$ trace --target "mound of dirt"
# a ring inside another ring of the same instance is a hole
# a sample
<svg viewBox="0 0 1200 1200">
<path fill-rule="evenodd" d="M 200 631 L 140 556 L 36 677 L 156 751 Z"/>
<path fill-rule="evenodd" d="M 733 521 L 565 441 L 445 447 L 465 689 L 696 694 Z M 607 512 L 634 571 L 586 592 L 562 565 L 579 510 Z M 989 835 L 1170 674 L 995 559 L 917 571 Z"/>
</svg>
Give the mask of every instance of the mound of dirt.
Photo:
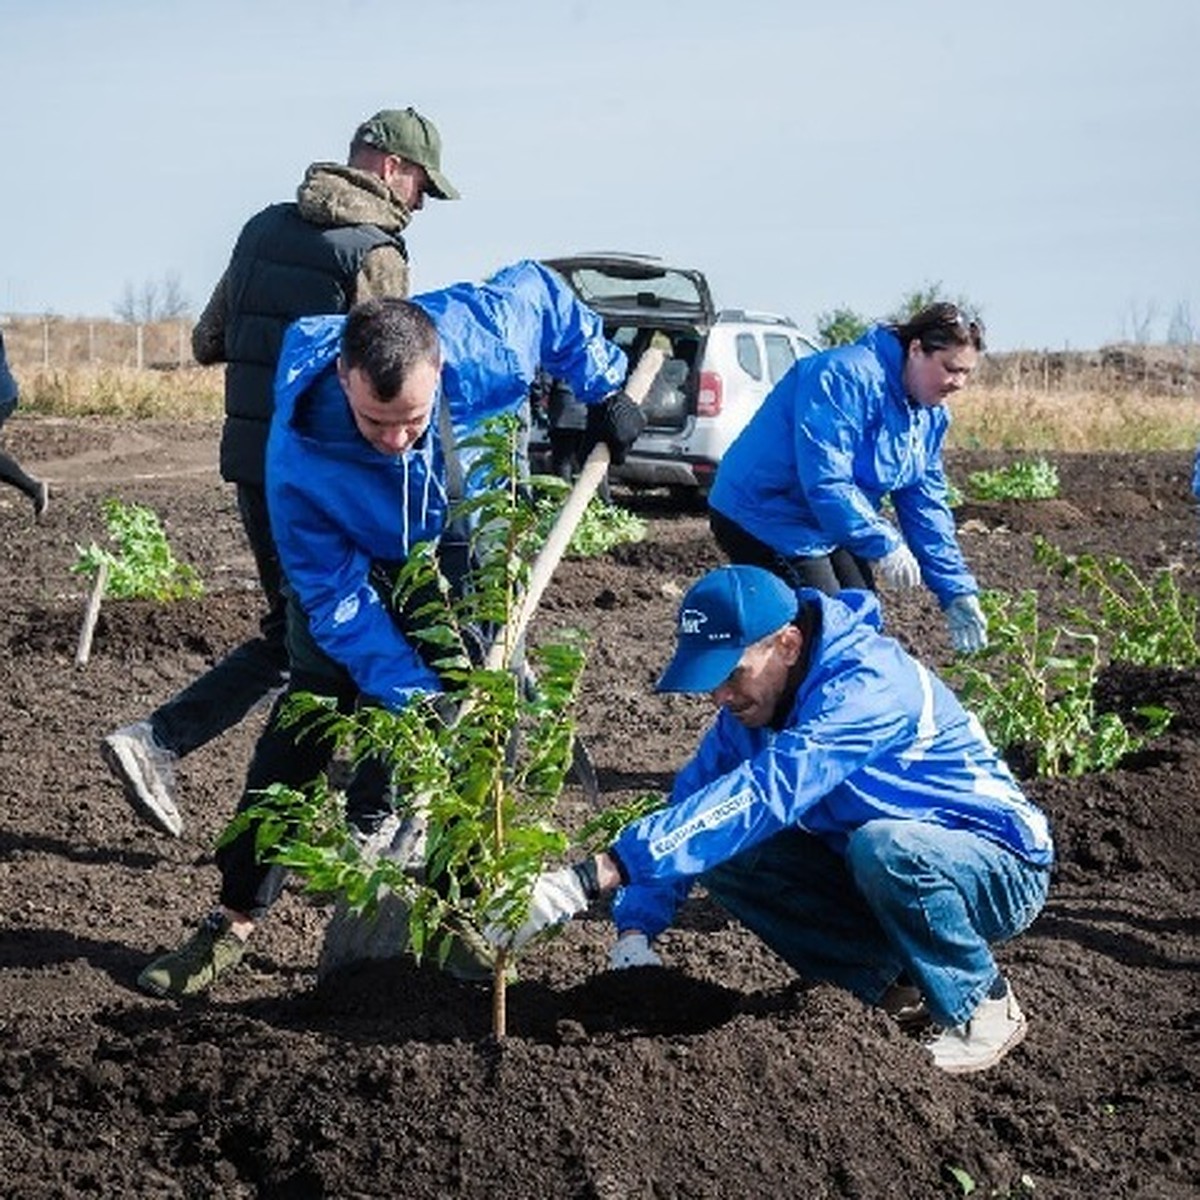
<svg viewBox="0 0 1200 1200">
<path fill-rule="evenodd" d="M 401 960 L 364 966 L 317 985 L 315 966 L 328 909 L 293 891 L 283 897 L 238 970 L 205 1001 L 183 1006 L 142 996 L 133 980 L 149 956 L 182 938 L 215 896 L 214 841 L 233 807 L 261 714 L 180 765 L 184 837 L 164 839 L 136 821 L 96 753 L 101 733 L 148 710 L 256 627 L 253 575 L 229 489 L 214 474 L 216 427 L 50 423 L 17 418 L 4 430 L 10 448 L 55 486 L 48 521 L 36 528 L 20 495 L 1 490 L 4 691 L 9 707 L 0 734 L 0 948 L 0 1194 L 16 1198 L 86 1196 L 656 1198 L 808 1196 L 919 1200 L 964 1194 L 956 1170 L 989 1196 L 1191 1199 L 1200 1175 L 1195 1116 L 1200 1021 L 1197 839 L 1200 834 L 1200 680 L 1195 672 L 1109 671 L 1099 692 L 1102 706 L 1128 715 L 1152 701 L 1177 712 L 1168 732 L 1113 772 L 1028 785 L 1053 820 L 1061 858 L 1046 912 L 999 956 L 1031 1021 L 1027 1042 L 981 1077 L 945 1077 L 889 1019 L 828 986 L 808 986 L 700 893 L 661 942 L 665 968 L 605 973 L 611 926 L 598 911 L 528 958 L 509 996 L 509 1038 L 490 1040 L 490 993 Z M 618 493 L 648 519 L 648 540 L 595 561 L 565 563 L 548 590 L 533 635 L 576 626 L 593 633 L 579 719 L 607 795 L 618 801 L 667 786 L 710 715 L 704 700 L 651 692 L 667 654 L 674 608 L 687 583 L 720 560 L 701 514 Z M 1118 554 L 1143 574 L 1174 564 L 1187 594 L 1199 592 L 1189 455 L 1055 456 L 1070 520 L 1017 516 L 964 522 L 963 547 L 985 587 L 1039 587 L 1048 606 L 1065 600 L 1032 561 L 1031 542 L 1039 529 L 1067 551 Z M 105 602 L 87 668 L 72 665 L 87 586 L 69 570 L 77 545 L 105 538 L 99 502 L 111 493 L 155 508 L 179 557 L 196 565 L 211 590 L 203 599 L 162 606 Z M 935 665 L 950 656 L 940 614 L 924 593 L 889 602 L 891 630 Z M 952 478 L 996 460 L 963 452 L 948 463 Z M 569 789 L 565 815 L 580 816 L 586 801 Z"/>
</svg>

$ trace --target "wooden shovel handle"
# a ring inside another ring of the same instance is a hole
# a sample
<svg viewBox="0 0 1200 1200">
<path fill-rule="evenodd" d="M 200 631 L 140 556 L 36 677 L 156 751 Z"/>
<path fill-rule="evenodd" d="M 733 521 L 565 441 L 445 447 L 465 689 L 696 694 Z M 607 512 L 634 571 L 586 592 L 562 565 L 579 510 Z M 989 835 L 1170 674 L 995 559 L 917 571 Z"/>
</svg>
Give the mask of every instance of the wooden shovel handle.
<svg viewBox="0 0 1200 1200">
<path fill-rule="evenodd" d="M 608 445 L 601 441 L 590 452 L 531 570 L 529 582 L 512 621 L 494 640 L 485 664 L 488 669 L 498 669 L 509 664 L 514 653 L 521 644 L 536 608 L 591 499 L 606 475 L 611 457 Z M 651 347 L 644 352 L 626 382 L 624 391 L 640 406 L 666 358 L 662 350 Z"/>
</svg>

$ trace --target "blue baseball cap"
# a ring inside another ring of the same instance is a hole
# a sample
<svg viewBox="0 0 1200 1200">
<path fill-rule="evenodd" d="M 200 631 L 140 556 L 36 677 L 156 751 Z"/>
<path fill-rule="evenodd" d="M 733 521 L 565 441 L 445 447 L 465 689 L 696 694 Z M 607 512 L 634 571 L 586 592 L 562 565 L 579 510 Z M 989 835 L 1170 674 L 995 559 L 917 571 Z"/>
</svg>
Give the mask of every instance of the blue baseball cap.
<svg viewBox="0 0 1200 1200">
<path fill-rule="evenodd" d="M 677 621 L 677 644 L 674 656 L 655 687 L 658 692 L 711 692 L 721 685 L 737 665 L 746 648 L 787 625 L 798 613 L 798 597 L 789 585 L 765 568 L 734 564 L 711 571 L 691 587 L 680 604 Z"/>
</svg>

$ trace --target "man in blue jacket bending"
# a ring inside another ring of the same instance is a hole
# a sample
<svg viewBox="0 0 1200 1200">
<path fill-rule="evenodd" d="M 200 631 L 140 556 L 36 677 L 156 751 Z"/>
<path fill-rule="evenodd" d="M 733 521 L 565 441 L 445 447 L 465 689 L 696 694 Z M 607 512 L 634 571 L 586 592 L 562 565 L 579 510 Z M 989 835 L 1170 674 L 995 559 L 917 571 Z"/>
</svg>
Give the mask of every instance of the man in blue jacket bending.
<svg viewBox="0 0 1200 1200">
<path fill-rule="evenodd" d="M 606 440 L 618 462 L 643 425 L 642 413 L 620 388 L 628 365 L 622 351 L 604 337 L 600 318 L 580 303 L 557 275 L 527 260 L 504 269 L 483 285 L 461 284 L 406 300 L 371 299 L 344 315 L 301 318 L 286 333 L 275 380 L 275 408 L 267 451 L 267 502 L 273 534 L 287 581 L 289 682 L 256 746 L 239 809 L 255 804 L 258 792 L 276 782 L 302 788 L 327 767 L 336 747 L 330 741 L 280 725 L 276 719 L 289 694 L 303 691 L 332 698 L 343 713 L 364 702 L 398 710 L 417 695 L 442 691 L 438 676 L 422 659 L 404 614 L 389 605 L 395 569 L 418 543 L 441 538 L 456 485 L 470 490 L 470 471 L 456 445 L 486 418 L 518 410 L 539 367 L 568 381 L 577 396 L 594 409 L 593 438 Z M 220 905 L 182 947 L 153 961 L 138 977 L 139 987 L 158 995 L 189 995 L 202 991 L 241 959 L 247 938 L 281 892 L 285 872 L 257 861 L 252 828 L 216 852 L 221 875 Z M 370 835 L 390 812 L 383 764 L 366 762 L 347 791 L 347 817 L 360 833 Z"/>
<path fill-rule="evenodd" d="M 938 1027 L 929 1047 L 936 1065 L 955 1074 L 994 1066 L 1025 1034 L 1025 1019 L 989 948 L 1026 928 L 1045 903 L 1054 848 L 1045 815 L 1027 800 L 977 722 L 938 678 L 880 631 L 879 603 L 868 591 L 846 590 L 834 599 L 813 588 L 796 591 L 763 567 L 740 565 L 715 569 L 691 588 L 680 605 L 675 654 L 659 683 L 659 691 L 708 692 L 720 711 L 691 761 L 677 774 L 669 805 L 627 826 L 606 853 L 539 877 L 526 921 L 515 930 L 496 925 L 486 931 L 490 941 L 519 947 L 542 930 L 576 916 L 605 891 L 617 889 L 612 911 L 619 935 L 611 966 L 656 965 L 650 941 L 668 925 L 695 880 L 804 977 L 838 985 L 900 1017 L 924 1016 Z"/>
</svg>

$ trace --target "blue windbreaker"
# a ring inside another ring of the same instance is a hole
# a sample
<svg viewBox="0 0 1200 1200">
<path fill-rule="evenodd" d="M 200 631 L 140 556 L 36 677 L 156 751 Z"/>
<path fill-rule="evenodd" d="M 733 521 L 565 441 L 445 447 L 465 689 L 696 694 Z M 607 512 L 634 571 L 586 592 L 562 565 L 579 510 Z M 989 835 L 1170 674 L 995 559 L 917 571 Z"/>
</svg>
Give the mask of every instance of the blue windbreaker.
<svg viewBox="0 0 1200 1200">
<path fill-rule="evenodd" d="M 799 360 L 778 383 L 721 459 L 709 496 L 711 506 L 761 541 L 788 557 L 814 557 L 844 547 L 863 559 L 877 559 L 899 547 L 900 535 L 878 510 L 889 493 L 905 540 L 920 564 L 923 580 L 944 607 L 957 595 L 977 593 L 978 587 L 958 546 L 940 453 L 951 418 L 946 408 L 911 405 L 902 383 L 903 355 L 900 340 L 884 326 L 876 326 L 855 343 Z"/>
<path fill-rule="evenodd" d="M 595 404 L 622 385 L 628 364 L 622 351 L 604 338 L 601 319 L 579 302 L 559 277 L 536 262 L 524 261 L 504 269 L 482 285 L 463 283 L 412 298 L 437 324 L 444 364 L 430 425 L 413 447 L 398 456 L 381 453 L 360 436 L 334 369 L 345 316 L 309 317 L 291 324 L 285 336 L 275 379 L 276 404 L 267 451 L 267 496 L 271 524 L 284 573 L 306 616 L 316 644 L 347 669 L 363 693 L 389 708 L 401 707 L 416 691 L 440 691 L 439 681 L 398 628 L 368 578 L 373 561 L 402 562 L 417 543 L 439 537 L 446 524 L 448 501 L 443 453 L 438 431 L 438 405 L 448 404 L 457 436 L 474 431 L 482 420 L 519 408 L 539 366 L 566 380 L 580 399 Z"/>
<path fill-rule="evenodd" d="M 1047 818 L 1024 795 L 976 720 L 938 678 L 889 637 L 881 635 L 879 603 L 871 593 L 847 589 L 837 599 L 803 588 L 799 598 L 821 606 L 809 663 L 783 730 L 747 729 L 722 708 L 691 761 L 676 775 L 669 806 L 627 826 L 612 845 L 630 878 L 614 899 L 613 911 L 618 930 L 640 929 L 652 938 L 666 928 L 695 877 L 787 827 L 800 827 L 843 854 L 850 832 L 876 818 L 903 818 L 974 832 L 1003 845 L 1033 864 L 1048 865 L 1054 856 Z"/>
<path fill-rule="evenodd" d="M 1200 499 L 1200 449 L 1198 449 L 1194 463 L 1193 479 L 1192 483 L 1194 495 Z"/>
<path fill-rule="evenodd" d="M 9 367 L 2 332 L 0 332 L 0 425 L 16 410 L 19 394 L 18 385 Z"/>
</svg>

